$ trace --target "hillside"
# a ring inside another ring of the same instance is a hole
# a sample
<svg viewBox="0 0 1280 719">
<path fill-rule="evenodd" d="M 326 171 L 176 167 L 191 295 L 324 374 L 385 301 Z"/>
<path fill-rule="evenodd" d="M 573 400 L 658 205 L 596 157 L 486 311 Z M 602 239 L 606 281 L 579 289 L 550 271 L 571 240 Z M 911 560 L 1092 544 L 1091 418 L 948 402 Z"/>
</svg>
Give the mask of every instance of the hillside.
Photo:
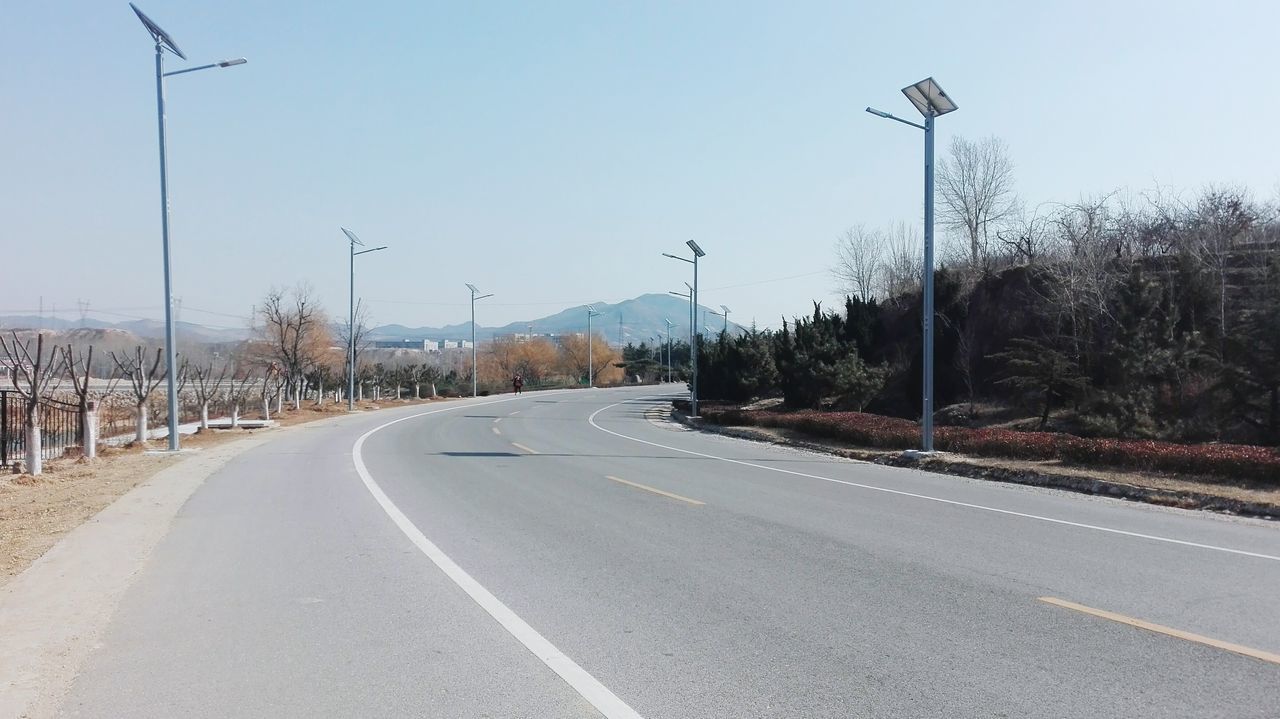
<svg viewBox="0 0 1280 719">
<path fill-rule="evenodd" d="M 647 294 L 614 304 L 600 302 L 592 305 L 600 315 L 592 320 L 592 328 L 613 344 L 619 344 L 619 323 L 621 319 L 621 344 L 638 343 L 652 336 L 666 337 L 667 327 L 664 318 L 673 322 L 672 336 L 676 338 L 687 336 L 689 329 L 687 316 L 689 303 L 682 298 L 666 294 Z M 477 339 L 514 333 L 559 334 L 582 332 L 586 329 L 586 305 L 579 305 L 545 317 L 515 322 L 496 327 L 477 326 Z M 470 336 L 470 323 L 462 323 L 441 327 L 406 327 L 402 325 L 385 325 L 372 328 L 370 337 L 378 340 L 438 340 L 466 338 Z M 706 325 L 718 332 L 724 325 L 723 318 L 711 314 L 711 308 L 700 307 L 699 324 L 703 310 L 706 314 Z M 728 326 L 735 333 L 743 331 L 741 326 L 731 321 Z"/>
</svg>

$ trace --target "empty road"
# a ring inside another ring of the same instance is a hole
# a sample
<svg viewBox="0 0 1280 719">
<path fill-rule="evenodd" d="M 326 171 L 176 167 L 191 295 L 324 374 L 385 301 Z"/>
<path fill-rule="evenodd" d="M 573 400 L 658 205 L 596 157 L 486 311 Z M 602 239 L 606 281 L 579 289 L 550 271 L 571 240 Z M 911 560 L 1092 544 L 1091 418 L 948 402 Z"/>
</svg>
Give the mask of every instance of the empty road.
<svg viewBox="0 0 1280 719">
<path fill-rule="evenodd" d="M 686 430 L 661 418 L 671 387 L 537 393 L 432 404 L 315 423 L 237 457 L 195 492 L 126 595 L 61 707 L 64 717 L 1275 717 L 1280 714 L 1280 531 L 1272 524 L 872 465 Z"/>
</svg>

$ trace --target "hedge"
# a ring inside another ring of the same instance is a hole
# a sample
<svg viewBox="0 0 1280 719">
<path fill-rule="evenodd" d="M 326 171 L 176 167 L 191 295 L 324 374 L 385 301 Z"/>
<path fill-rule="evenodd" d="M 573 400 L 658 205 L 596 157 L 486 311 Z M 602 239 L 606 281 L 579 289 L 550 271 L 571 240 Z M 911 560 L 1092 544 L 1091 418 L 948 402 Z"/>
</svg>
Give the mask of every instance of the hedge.
<svg viewBox="0 0 1280 719">
<path fill-rule="evenodd" d="M 1060 433 L 1019 431 L 987 428 L 940 427 L 936 429 L 934 442 L 936 449 L 972 455 L 1033 460 L 1057 460 L 1076 465 L 1181 473 L 1235 480 L 1247 480 L 1280 486 L 1280 450 L 1261 446 L 1218 444 L 1186 445 L 1159 441 L 1085 438 Z M 792 429 L 816 436 L 840 440 L 861 446 L 889 449 L 908 449 L 920 446 L 920 429 L 916 423 L 905 419 L 853 412 L 747 410 L 700 405 L 700 415 L 710 422 L 733 426 L 759 426 Z"/>
</svg>

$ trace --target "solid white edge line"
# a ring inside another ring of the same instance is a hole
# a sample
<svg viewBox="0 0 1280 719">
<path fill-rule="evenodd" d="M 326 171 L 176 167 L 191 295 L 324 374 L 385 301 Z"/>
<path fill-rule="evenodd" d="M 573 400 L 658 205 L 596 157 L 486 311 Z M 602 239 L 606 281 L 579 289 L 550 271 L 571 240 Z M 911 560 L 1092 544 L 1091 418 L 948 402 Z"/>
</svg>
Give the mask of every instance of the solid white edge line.
<svg viewBox="0 0 1280 719">
<path fill-rule="evenodd" d="M 1266 554 L 1123 530 L 1037 515 L 910 492 L 815 475 L 677 448 L 622 434 L 605 428 L 596 423 L 595 417 L 608 409 L 632 402 L 659 398 L 655 396 L 623 401 L 598 409 L 588 417 L 588 422 L 598 430 L 628 440 L 660 448 L 696 456 L 759 469 L 924 500 L 1057 524 L 1173 544 L 1222 552 L 1280 562 L 1280 557 Z"/>
<path fill-rule="evenodd" d="M 357 439 L 352 449 L 352 457 L 357 473 L 373 497 L 406 537 L 416 546 L 449 578 L 505 629 L 608 719 L 641 719 L 639 714 L 528 624 L 472 577 L 426 537 L 390 499 L 373 479 L 362 459 L 362 448 L 366 439 L 386 427 L 423 416 L 459 409 L 511 401 L 517 398 L 512 398 L 476 404 L 468 404 L 415 414 L 388 422 L 366 432 Z"/>
</svg>

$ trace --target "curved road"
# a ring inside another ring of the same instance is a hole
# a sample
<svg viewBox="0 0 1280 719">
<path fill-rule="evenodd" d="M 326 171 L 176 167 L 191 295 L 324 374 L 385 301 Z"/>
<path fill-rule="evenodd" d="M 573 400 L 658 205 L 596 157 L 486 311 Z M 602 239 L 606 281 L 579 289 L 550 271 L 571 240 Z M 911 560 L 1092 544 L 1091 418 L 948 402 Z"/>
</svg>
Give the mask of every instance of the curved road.
<svg viewBox="0 0 1280 719">
<path fill-rule="evenodd" d="M 671 387 L 538 393 L 421 406 L 314 424 L 244 454 L 209 479 L 189 501 L 129 591 L 61 708 L 65 716 L 192 717 L 1275 717 L 1280 703 L 1280 529 L 1265 523 L 883 467 L 685 430 L 661 418 Z"/>
</svg>

